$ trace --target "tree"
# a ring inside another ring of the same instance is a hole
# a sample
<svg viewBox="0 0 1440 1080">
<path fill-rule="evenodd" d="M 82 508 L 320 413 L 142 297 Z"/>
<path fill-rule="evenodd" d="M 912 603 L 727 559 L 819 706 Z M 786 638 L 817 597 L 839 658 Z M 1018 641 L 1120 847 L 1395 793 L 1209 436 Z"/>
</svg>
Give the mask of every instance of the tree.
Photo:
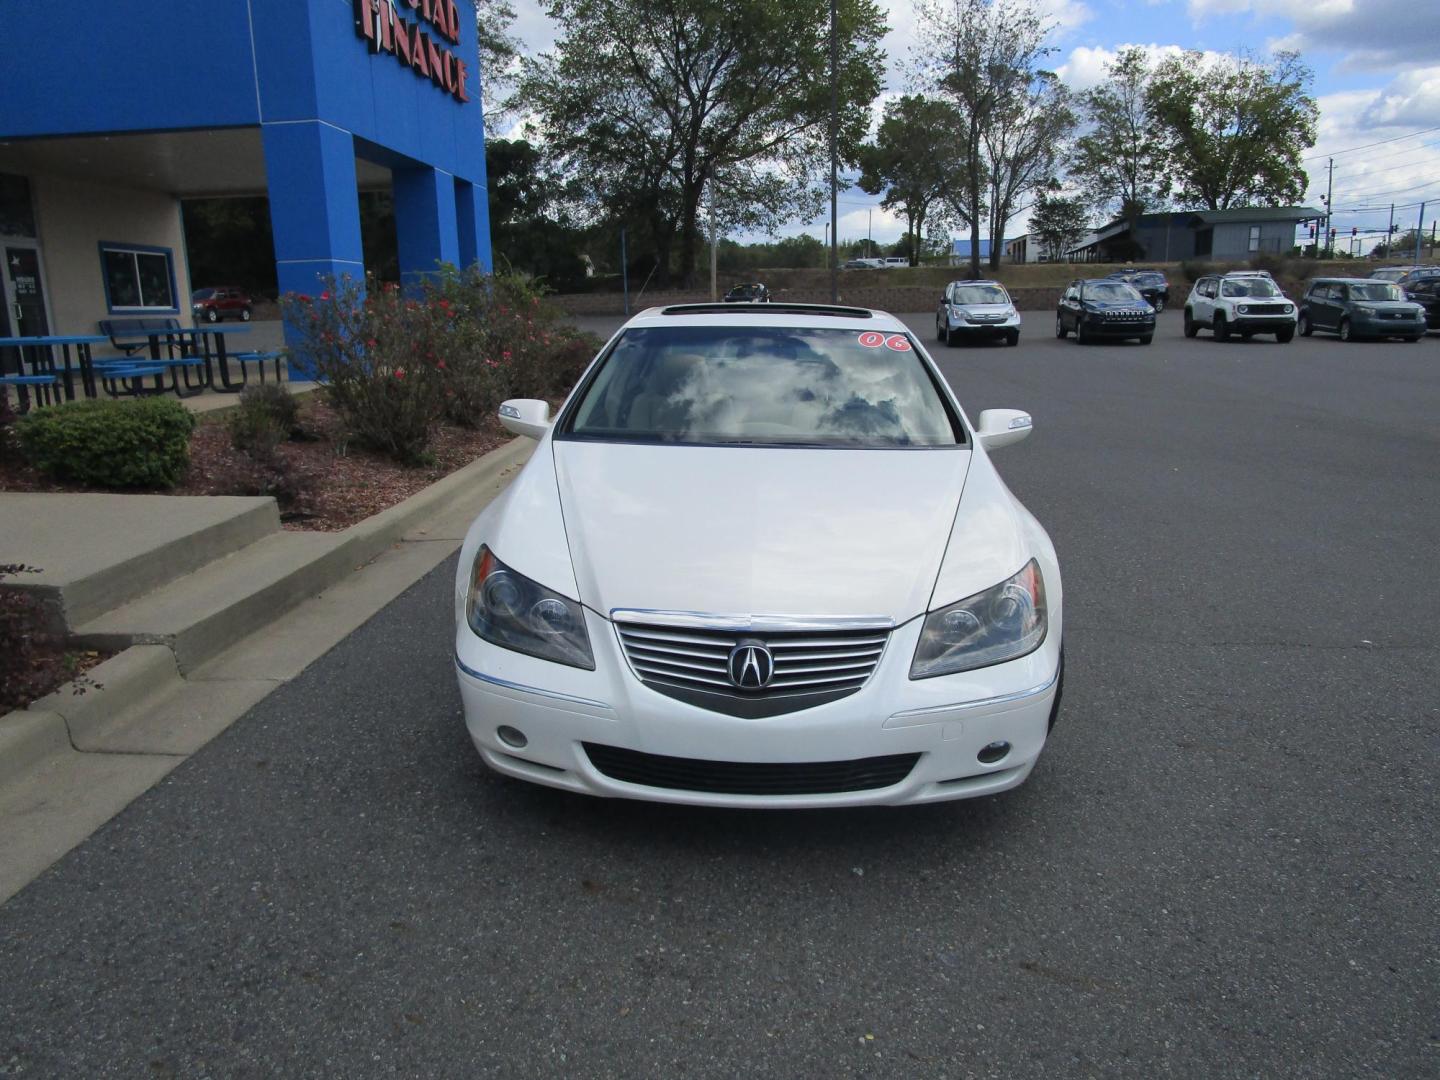
<svg viewBox="0 0 1440 1080">
<path fill-rule="evenodd" d="M 515 64 L 519 56 L 521 43 L 510 31 L 517 14 L 508 0 L 473 0 L 476 14 L 479 76 L 486 118 L 488 122 L 504 113 L 501 94 L 513 81 Z"/>
<path fill-rule="evenodd" d="M 700 208 L 711 188 L 728 204 L 726 223 L 774 228 L 795 210 L 814 206 L 815 190 L 828 169 L 829 75 L 829 3 L 825 0 L 732 0 L 724 4 L 697 5 L 684 0 L 543 0 L 542 8 L 564 31 L 553 53 L 526 62 L 514 101 L 536 115 L 546 146 L 566 173 L 588 190 L 615 195 L 633 211 L 643 204 L 659 207 L 678 238 L 678 271 L 690 284 L 701 243 Z M 879 42 L 887 27 L 875 0 L 838 0 L 839 147 L 842 159 L 851 162 L 868 126 L 868 106 L 879 90 Z M 589 197 L 591 212 L 614 213 L 613 199 Z M 657 234 L 657 258 L 664 254 L 668 272 L 668 249 Z"/>
<path fill-rule="evenodd" d="M 1297 203 L 1309 185 L 1301 160 L 1304 152 L 1315 144 L 1318 107 L 1307 91 L 1313 76 L 1295 52 L 1277 52 L 1267 64 L 1242 55 L 1207 61 L 1203 53 L 1193 51 L 1164 60 L 1153 72 L 1147 92 L 1147 113 L 1155 127 L 1166 156 L 1162 194 L 1173 192 L 1184 206 L 1214 210 L 1256 205 L 1281 205 Z"/>
<path fill-rule="evenodd" d="M 540 277 L 558 288 L 573 285 L 585 276 L 580 254 L 583 238 L 580 232 L 563 220 L 562 191 L 557 181 L 546 174 L 540 151 L 526 140 L 486 139 L 486 170 L 493 253 L 496 263 Z"/>
<path fill-rule="evenodd" d="M 905 245 L 900 253 L 909 257 L 911 265 L 918 265 L 923 230 L 933 207 L 946 207 L 943 197 L 946 185 L 960 163 L 955 161 L 947 134 L 959 125 L 959 117 L 949 102 L 917 96 L 904 96 L 887 104 L 874 143 L 861 147 L 859 186 L 869 194 L 885 193 L 880 205 L 887 210 L 899 209 L 906 221 Z"/>
<path fill-rule="evenodd" d="M 1030 215 L 1030 226 L 1044 252 L 1054 261 L 1064 261 L 1066 252 L 1084 236 L 1087 230 L 1087 214 L 1084 200 L 1076 197 L 1065 197 L 1051 193 L 1040 192 L 1036 199 Z"/>
<path fill-rule="evenodd" d="M 1146 109 L 1151 72 L 1143 49 L 1133 47 L 1121 50 L 1114 61 L 1107 65 L 1106 81 L 1080 95 L 1080 111 L 1089 131 L 1077 140 L 1069 164 L 1070 176 L 1082 185 L 1085 194 L 1095 206 L 1117 213 L 1132 224 L 1147 209 L 1160 203 L 1164 183 L 1165 161 L 1164 147 Z"/>
<path fill-rule="evenodd" d="M 983 133 L 984 157 L 989 184 L 991 246 L 989 264 L 992 269 L 999 268 L 1006 224 L 1022 210 L 1018 202 L 1030 193 L 1042 191 L 1053 184 L 1065 143 L 1076 124 L 1069 91 L 1049 72 L 1035 72 L 1026 87 L 1019 88 L 996 110 L 994 123 Z"/>
<path fill-rule="evenodd" d="M 1029 0 L 917 0 L 917 74 L 954 106 L 960 120 L 954 132 L 957 159 L 964 167 L 945 184 L 944 198 L 956 214 L 969 223 L 971 231 L 971 275 L 980 277 L 981 230 L 992 180 L 985 145 L 1030 90 L 1037 76 L 1040 61 L 1052 51 L 1043 44 L 1049 29 Z"/>
</svg>

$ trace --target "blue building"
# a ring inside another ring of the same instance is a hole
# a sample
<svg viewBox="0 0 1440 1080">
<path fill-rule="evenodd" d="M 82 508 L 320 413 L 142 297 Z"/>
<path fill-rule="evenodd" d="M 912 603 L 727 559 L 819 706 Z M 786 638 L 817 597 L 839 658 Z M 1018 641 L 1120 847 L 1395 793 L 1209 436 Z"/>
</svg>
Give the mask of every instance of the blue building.
<svg viewBox="0 0 1440 1080">
<path fill-rule="evenodd" d="M 325 276 L 364 277 L 358 191 L 392 189 L 402 278 L 423 275 L 439 261 L 490 268 L 491 257 L 474 7 L 462 0 L 205 0 L 201 3 L 119 0 L 66 7 L 4 0 L 0 59 L 0 247 L 6 303 L 0 314 L 0 334 L 93 333 L 102 317 L 175 314 L 187 322 L 191 308 L 180 201 L 188 197 L 268 195 L 280 291 L 314 293 Z"/>
</svg>

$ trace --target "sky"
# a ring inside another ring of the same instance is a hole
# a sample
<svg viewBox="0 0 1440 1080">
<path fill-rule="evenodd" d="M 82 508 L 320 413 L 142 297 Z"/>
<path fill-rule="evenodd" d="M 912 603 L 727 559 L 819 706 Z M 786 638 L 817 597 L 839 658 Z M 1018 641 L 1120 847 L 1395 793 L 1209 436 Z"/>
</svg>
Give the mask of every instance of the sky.
<svg viewBox="0 0 1440 1080">
<path fill-rule="evenodd" d="M 1433 0 L 1037 0 L 1053 24 L 1051 66 L 1066 84 L 1080 91 L 1104 79 L 1106 64 L 1122 46 L 1142 46 L 1157 54 L 1188 48 L 1224 54 L 1244 50 L 1263 55 L 1278 48 L 1297 50 L 1315 75 L 1312 91 L 1321 110 L 1317 142 L 1304 161 L 1311 184 L 1303 204 L 1319 208 L 1326 189 L 1328 160 L 1334 159 L 1333 196 L 1338 247 L 1347 242 L 1352 228 L 1360 230 L 1359 250 L 1365 251 L 1389 229 L 1391 203 L 1396 204 L 1394 219 L 1402 231 L 1416 225 L 1421 200 L 1426 200 L 1425 229 L 1440 216 L 1440 31 Z M 913 0 L 879 0 L 892 28 L 884 41 L 887 71 L 885 92 L 873 107 L 877 118 L 886 100 L 911 90 L 904 69 L 915 42 Z M 869 236 L 888 245 L 904 233 L 903 219 L 880 208 L 878 200 L 854 187 L 840 192 L 838 233 L 843 241 Z M 531 52 L 545 52 L 555 41 L 556 29 L 534 4 L 520 3 L 514 31 Z M 788 225 L 778 235 L 806 232 L 822 237 L 829 211 L 822 219 Z M 1007 236 L 1025 232 L 1025 216 L 1011 222 Z M 737 234 L 741 242 L 763 238 Z"/>
</svg>

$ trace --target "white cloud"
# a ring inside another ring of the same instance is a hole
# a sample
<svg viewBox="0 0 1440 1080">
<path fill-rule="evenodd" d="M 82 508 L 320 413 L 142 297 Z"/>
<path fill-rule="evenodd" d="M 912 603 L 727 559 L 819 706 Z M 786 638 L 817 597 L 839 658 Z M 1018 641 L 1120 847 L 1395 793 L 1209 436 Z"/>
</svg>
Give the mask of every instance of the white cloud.
<svg viewBox="0 0 1440 1080">
<path fill-rule="evenodd" d="M 1072 89 L 1080 91 L 1092 88 L 1105 80 L 1107 73 L 1107 66 L 1113 63 L 1122 50 L 1136 48 L 1144 50 L 1152 65 L 1168 57 L 1182 54 L 1186 51 L 1182 46 L 1174 45 L 1122 43 L 1111 48 L 1103 46 L 1079 46 L 1071 50 L 1064 63 L 1056 69 L 1057 76 Z M 1219 58 L 1221 54 L 1205 50 L 1204 55 L 1209 63 Z"/>
<path fill-rule="evenodd" d="M 1244 13 L 1290 20 L 1295 29 L 1274 43 L 1306 54 L 1329 51 L 1345 53 L 1344 66 L 1352 68 L 1383 68 L 1399 62 L 1440 62 L 1440 35 L 1434 26 L 1434 4 L 1405 0 L 1206 0 L 1189 0 L 1189 14 L 1196 22 Z"/>
</svg>

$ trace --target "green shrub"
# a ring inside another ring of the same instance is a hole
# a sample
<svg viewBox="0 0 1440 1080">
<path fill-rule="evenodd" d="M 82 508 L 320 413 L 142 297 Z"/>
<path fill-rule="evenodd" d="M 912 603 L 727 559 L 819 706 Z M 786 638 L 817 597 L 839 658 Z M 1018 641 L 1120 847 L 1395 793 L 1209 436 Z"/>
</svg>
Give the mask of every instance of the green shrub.
<svg viewBox="0 0 1440 1080">
<path fill-rule="evenodd" d="M 22 453 L 35 468 L 59 479 L 105 488 L 171 488 L 181 479 L 189 465 L 189 437 L 196 424 L 193 414 L 177 401 L 168 398 L 146 398 L 125 401 L 99 400 L 65 404 L 38 409 L 21 418 L 16 426 Z"/>
<path fill-rule="evenodd" d="M 279 384 L 262 384 L 245 390 L 240 395 L 237 409 L 229 417 L 227 423 L 234 448 L 261 457 L 271 457 L 279 444 L 289 439 L 298 425 L 299 402 Z"/>
<path fill-rule="evenodd" d="M 1290 276 L 1290 260 L 1286 257 L 1277 253 L 1269 252 L 1258 252 L 1250 258 L 1249 265 L 1251 269 L 1267 271 L 1276 280 Z"/>
<path fill-rule="evenodd" d="M 1214 267 L 1210 262 L 1202 260 L 1184 260 L 1181 264 L 1181 271 L 1186 280 L 1192 283 L 1202 277 L 1214 272 Z"/>
</svg>

